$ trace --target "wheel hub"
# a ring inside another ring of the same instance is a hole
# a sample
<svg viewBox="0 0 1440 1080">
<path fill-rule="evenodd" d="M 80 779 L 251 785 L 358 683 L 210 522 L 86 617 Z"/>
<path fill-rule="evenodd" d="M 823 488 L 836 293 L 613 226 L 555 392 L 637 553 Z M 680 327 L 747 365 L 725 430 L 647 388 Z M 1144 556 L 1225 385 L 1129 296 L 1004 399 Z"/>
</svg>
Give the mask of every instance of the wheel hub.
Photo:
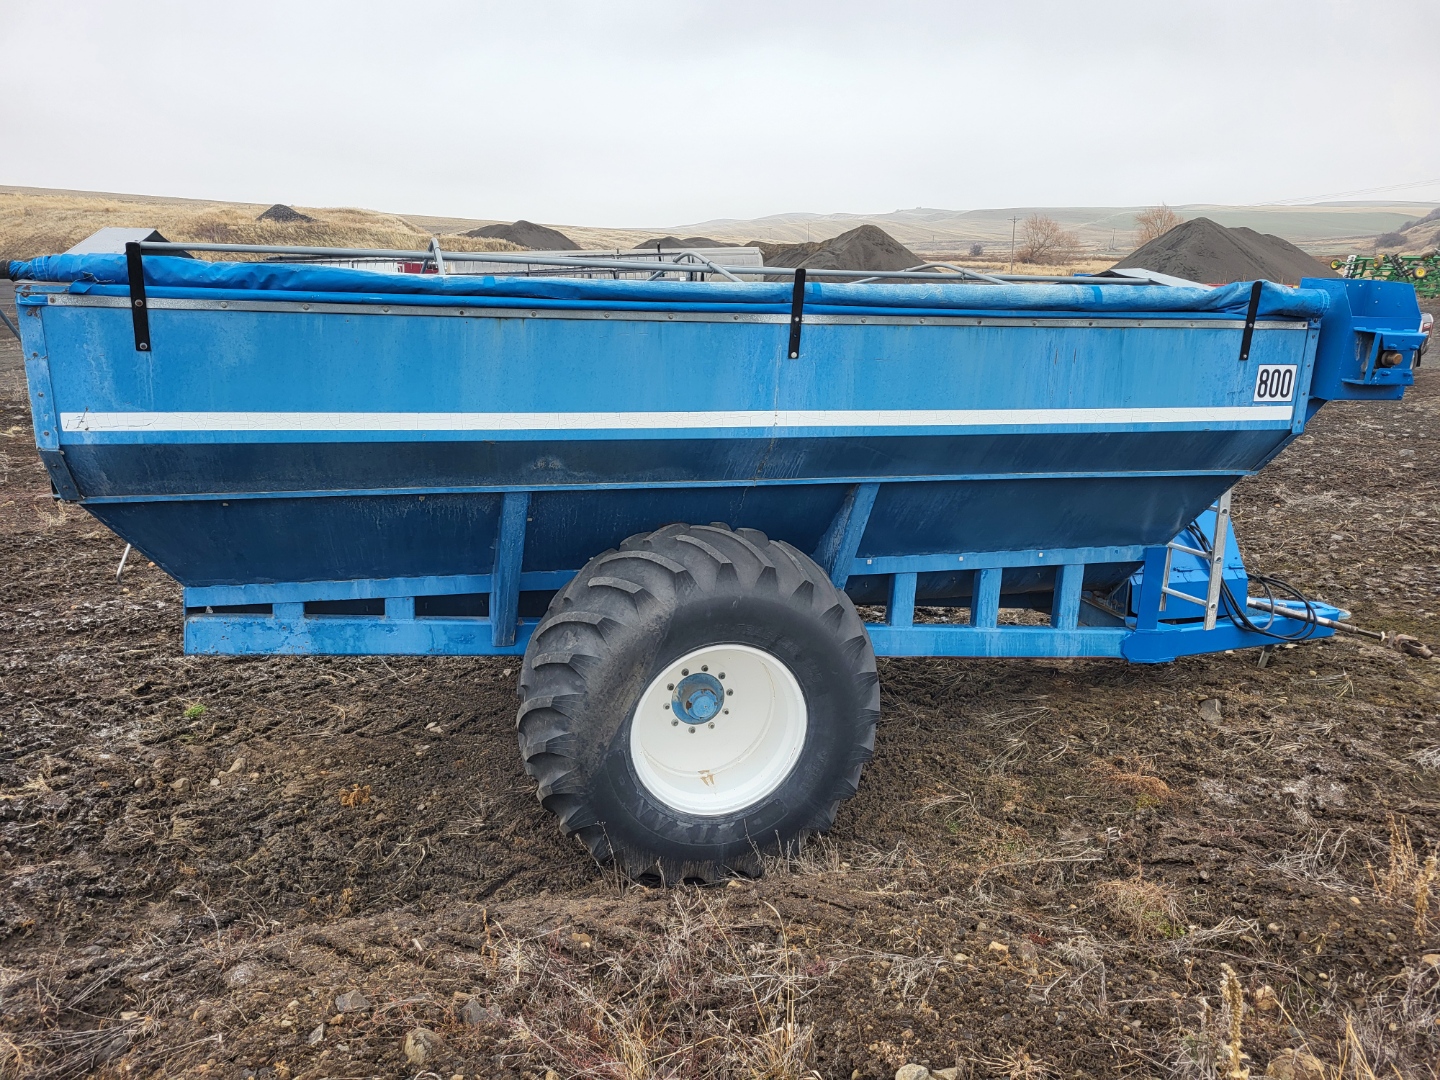
<svg viewBox="0 0 1440 1080">
<path fill-rule="evenodd" d="M 794 767 L 804 743 L 808 719 L 804 695 L 789 668 L 774 655 L 756 648 L 739 644 L 707 646 L 674 660 L 650 682 L 636 706 L 631 726 L 630 751 L 635 774 L 643 787 L 673 810 L 703 816 L 728 814 L 760 803 L 781 785 Z"/>
<path fill-rule="evenodd" d="M 683 722 L 698 723 L 711 721 L 720 710 L 725 694 L 724 687 L 717 678 L 706 672 L 698 672 L 683 678 L 673 692 L 671 707 L 677 719 Z"/>
</svg>

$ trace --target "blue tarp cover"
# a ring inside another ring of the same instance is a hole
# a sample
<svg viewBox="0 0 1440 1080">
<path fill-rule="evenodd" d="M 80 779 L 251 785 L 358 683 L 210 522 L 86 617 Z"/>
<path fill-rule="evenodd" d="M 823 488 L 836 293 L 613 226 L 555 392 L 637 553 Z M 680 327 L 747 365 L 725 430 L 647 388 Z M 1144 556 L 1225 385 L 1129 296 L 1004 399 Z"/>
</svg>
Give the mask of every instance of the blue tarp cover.
<svg viewBox="0 0 1440 1080">
<path fill-rule="evenodd" d="M 261 299 L 260 294 L 285 293 L 285 298 L 386 304 L 404 296 L 406 303 L 485 306 L 542 305 L 546 307 L 587 307 L 692 310 L 789 310 L 793 286 L 787 282 L 704 282 L 390 274 L 345 268 L 277 263 L 227 263 L 166 256 L 146 256 L 144 263 L 147 292 L 161 298 L 203 295 L 219 298 Z M 811 282 L 806 285 L 806 310 L 814 312 L 903 311 L 966 312 L 1082 312 L 1100 314 L 1244 315 L 1249 302 L 1250 282 L 1205 288 L 1136 285 L 947 283 L 861 284 Z M 54 255 L 8 264 L 12 279 L 69 284 L 72 291 L 124 294 L 129 283 L 124 255 Z M 1257 314 L 1266 317 L 1319 318 L 1328 306 L 1328 295 L 1320 290 L 1296 289 L 1266 282 Z"/>
</svg>

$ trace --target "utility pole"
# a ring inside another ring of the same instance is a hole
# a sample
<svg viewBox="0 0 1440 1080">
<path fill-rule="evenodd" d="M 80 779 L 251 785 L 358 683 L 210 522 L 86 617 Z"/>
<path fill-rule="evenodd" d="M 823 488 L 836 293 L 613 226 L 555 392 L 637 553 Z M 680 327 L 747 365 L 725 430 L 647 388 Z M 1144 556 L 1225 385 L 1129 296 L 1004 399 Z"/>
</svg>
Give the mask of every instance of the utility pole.
<svg viewBox="0 0 1440 1080">
<path fill-rule="evenodd" d="M 1016 233 L 1017 226 L 1020 219 L 1018 215 L 1011 218 L 1012 224 L 1012 241 L 1010 253 L 1010 259 L 1009 272 L 1013 274 L 1014 272 Z"/>
</svg>

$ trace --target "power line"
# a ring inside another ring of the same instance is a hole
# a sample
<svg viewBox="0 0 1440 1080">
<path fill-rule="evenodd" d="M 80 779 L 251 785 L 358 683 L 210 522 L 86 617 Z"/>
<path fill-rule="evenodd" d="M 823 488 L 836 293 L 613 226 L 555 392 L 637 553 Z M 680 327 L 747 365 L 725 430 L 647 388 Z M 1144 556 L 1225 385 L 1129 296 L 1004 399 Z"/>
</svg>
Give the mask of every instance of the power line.
<svg viewBox="0 0 1440 1080">
<path fill-rule="evenodd" d="M 1417 187 L 1440 186 L 1440 177 L 1432 179 L 1337 192 L 1275 200 L 1268 205 L 1290 205 L 1322 200 L 1408 189 Z M 1267 205 L 1262 203 L 1253 205 Z"/>
</svg>

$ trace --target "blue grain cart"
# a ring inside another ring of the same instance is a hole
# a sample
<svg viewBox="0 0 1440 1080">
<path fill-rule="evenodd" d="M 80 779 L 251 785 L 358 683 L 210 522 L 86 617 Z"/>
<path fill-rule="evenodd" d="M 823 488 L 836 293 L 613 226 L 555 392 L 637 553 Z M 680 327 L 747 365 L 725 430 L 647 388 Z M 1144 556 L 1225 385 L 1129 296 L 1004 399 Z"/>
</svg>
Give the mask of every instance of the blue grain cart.
<svg viewBox="0 0 1440 1080">
<path fill-rule="evenodd" d="M 671 880 L 757 870 L 758 855 L 828 826 L 871 755 L 880 704 L 875 656 L 1112 657 L 1147 663 L 1322 634 L 1344 612 L 1251 583 L 1228 523 L 1228 490 L 1280 452 L 1328 399 L 1400 399 L 1423 341 L 1414 293 L 1406 284 L 1330 280 L 1208 288 L 1139 282 L 964 280 L 932 268 L 870 282 L 845 276 L 741 281 L 717 266 L 672 281 L 674 266 L 552 259 L 551 276 L 394 275 L 311 265 L 212 263 L 174 256 L 175 245 L 138 244 L 124 256 L 49 257 L 12 265 L 38 448 L 59 498 L 79 503 L 184 586 L 187 653 L 522 654 L 518 742 L 542 803 L 600 859 Z"/>
</svg>

